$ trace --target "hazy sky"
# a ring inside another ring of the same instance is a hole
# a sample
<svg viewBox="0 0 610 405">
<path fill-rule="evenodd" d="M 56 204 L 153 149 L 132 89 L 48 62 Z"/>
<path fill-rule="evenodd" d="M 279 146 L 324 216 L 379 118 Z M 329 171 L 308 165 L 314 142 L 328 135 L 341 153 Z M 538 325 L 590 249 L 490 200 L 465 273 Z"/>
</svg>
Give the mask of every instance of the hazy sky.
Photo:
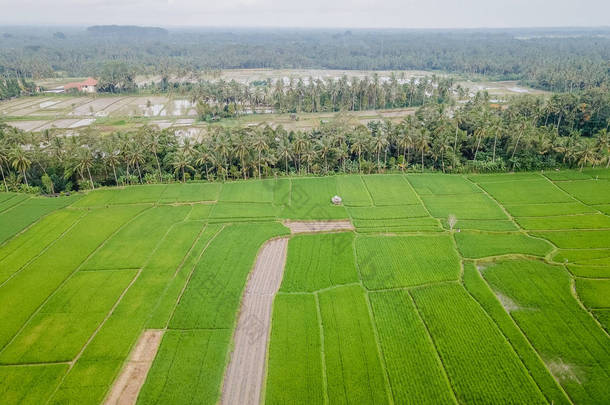
<svg viewBox="0 0 610 405">
<path fill-rule="evenodd" d="M 109 0 L 0 0 L 0 24 L 20 25 L 29 24 L 63 25 L 124 24 L 171 26 L 237 26 L 294 27 L 370 27 L 427 28 L 569 26 L 597 26 L 610 24 L 610 0 L 343 0 Z"/>
</svg>

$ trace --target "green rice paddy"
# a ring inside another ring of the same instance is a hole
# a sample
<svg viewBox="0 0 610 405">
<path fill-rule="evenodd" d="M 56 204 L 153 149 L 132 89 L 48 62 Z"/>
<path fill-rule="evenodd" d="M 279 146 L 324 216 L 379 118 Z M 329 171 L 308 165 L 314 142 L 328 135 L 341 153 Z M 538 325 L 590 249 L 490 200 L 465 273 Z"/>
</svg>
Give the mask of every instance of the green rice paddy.
<svg viewBox="0 0 610 405">
<path fill-rule="evenodd" d="M 333 176 L 321 178 L 284 178 L 216 183 L 161 184 L 96 190 L 67 197 L 47 198 L 0 192 L 0 404 L 102 404 L 144 330 L 152 329 L 166 331 L 138 397 L 137 404 L 216 404 L 220 400 L 244 289 L 260 248 L 269 238 L 290 237 L 282 283 L 274 301 L 262 392 L 266 404 L 610 404 L 610 173 L 605 169 L 557 172 L 477 175 L 407 174 Z M 291 235 L 283 220 L 351 220 L 354 231 Z M 330 200 L 335 194 L 343 197 L 343 204 L 335 207 Z"/>
</svg>

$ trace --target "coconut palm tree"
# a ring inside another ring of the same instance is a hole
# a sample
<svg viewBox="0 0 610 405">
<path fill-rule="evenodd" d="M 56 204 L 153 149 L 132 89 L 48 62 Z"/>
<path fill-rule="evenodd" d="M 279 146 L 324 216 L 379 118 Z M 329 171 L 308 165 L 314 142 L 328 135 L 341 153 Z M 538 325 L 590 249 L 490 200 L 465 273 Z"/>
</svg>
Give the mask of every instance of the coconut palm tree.
<svg viewBox="0 0 610 405">
<path fill-rule="evenodd" d="M 26 171 L 31 167 L 32 162 L 28 154 L 19 146 L 15 146 L 12 150 L 9 157 L 11 161 L 11 165 L 14 169 L 19 171 L 22 175 L 24 179 L 26 185 L 29 186 Z"/>
<path fill-rule="evenodd" d="M 161 141 L 159 132 L 145 125 L 142 130 L 144 134 L 145 138 L 145 144 L 147 149 L 151 151 L 155 159 L 158 171 L 159 181 L 162 181 L 163 176 L 158 156 L 158 152 L 161 146 Z"/>
<path fill-rule="evenodd" d="M 350 149 L 351 153 L 356 153 L 358 157 L 359 167 L 360 174 L 362 169 L 361 166 L 362 161 L 361 157 L 364 152 L 368 149 L 368 144 L 369 140 L 368 135 L 368 131 L 365 126 L 360 126 L 356 128 L 356 129 L 352 139 Z"/>
<path fill-rule="evenodd" d="M 2 145 L 0 145 L 0 174 L 2 175 L 2 179 L 5 190 L 7 192 L 9 191 L 4 171 L 4 164 L 8 164 L 9 154 L 9 153 L 6 147 Z"/>
<path fill-rule="evenodd" d="M 610 133 L 607 128 L 601 129 L 596 135 L 596 143 L 595 145 L 597 153 L 603 158 L 601 159 L 606 161 L 606 168 L 610 168 Z"/>
<path fill-rule="evenodd" d="M 172 161 L 172 165 L 174 168 L 174 175 L 181 171 L 182 177 L 182 182 L 185 182 L 185 175 L 186 169 L 194 170 L 193 166 L 190 164 L 190 160 L 184 150 L 180 149 L 174 155 Z"/>
<path fill-rule="evenodd" d="M 258 156 L 257 162 L 258 166 L 258 170 L 259 180 L 261 177 L 261 155 L 263 151 L 269 150 L 269 145 L 263 133 L 262 132 L 258 132 L 255 137 L 252 143 L 253 148 L 257 152 Z"/>
<path fill-rule="evenodd" d="M 419 135 L 416 140 L 416 146 L 421 155 L 421 171 L 424 172 L 424 158 L 425 154 L 430 148 L 430 138 L 429 131 L 425 128 L 419 131 Z"/>
<path fill-rule="evenodd" d="M 584 166 L 588 164 L 595 164 L 597 161 L 597 156 L 595 148 L 593 144 L 587 140 L 581 142 L 580 146 L 577 152 L 577 162 L 580 166 L 579 170 L 582 172 Z"/>
</svg>

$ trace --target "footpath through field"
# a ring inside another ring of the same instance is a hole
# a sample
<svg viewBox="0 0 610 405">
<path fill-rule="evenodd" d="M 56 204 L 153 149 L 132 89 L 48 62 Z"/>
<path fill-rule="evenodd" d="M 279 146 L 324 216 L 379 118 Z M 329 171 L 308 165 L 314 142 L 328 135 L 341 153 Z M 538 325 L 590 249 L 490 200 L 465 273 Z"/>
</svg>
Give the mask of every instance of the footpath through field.
<svg viewBox="0 0 610 405">
<path fill-rule="evenodd" d="M 256 263 L 248 281 L 243 299 L 234 340 L 235 345 L 225 376 L 221 403 L 226 404 L 259 405 L 265 371 L 265 361 L 271 322 L 272 307 L 274 298 L 281 284 L 287 253 L 288 238 L 278 238 L 266 242 L 257 258 Z"/>
</svg>

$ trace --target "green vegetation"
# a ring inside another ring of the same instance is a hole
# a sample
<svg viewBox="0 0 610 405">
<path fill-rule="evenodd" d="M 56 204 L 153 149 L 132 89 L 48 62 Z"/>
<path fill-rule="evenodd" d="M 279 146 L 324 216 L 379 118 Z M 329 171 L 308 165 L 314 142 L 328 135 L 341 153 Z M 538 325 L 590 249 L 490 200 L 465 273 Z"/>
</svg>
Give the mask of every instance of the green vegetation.
<svg viewBox="0 0 610 405">
<path fill-rule="evenodd" d="M 557 182 L 556 184 L 561 188 L 579 200 L 587 204 L 606 204 L 610 203 L 610 182 L 606 180 L 581 180 L 579 181 L 575 181 Z"/>
<path fill-rule="evenodd" d="M 464 257 L 471 258 L 479 258 L 511 254 L 524 254 L 529 255 L 544 256 L 552 250 L 552 246 L 546 241 L 534 238 L 522 233 L 492 233 L 467 231 L 454 234 L 459 251 Z"/>
<path fill-rule="evenodd" d="M 526 335 L 549 369 L 564 388 L 573 401 L 579 403 L 606 403 L 610 398 L 610 393 L 607 388 L 607 375 L 610 362 L 610 348 L 608 336 L 596 325 L 592 317 L 582 309 L 571 293 L 569 273 L 562 267 L 552 266 L 539 261 L 502 261 L 484 271 L 483 276 L 494 290 L 498 291 L 521 307 L 511 312 L 511 316 Z"/>
<path fill-rule="evenodd" d="M 387 370 L 395 403 L 416 403 L 420 404 L 457 403 L 433 342 L 408 292 L 397 290 L 398 291 L 378 292 L 370 294 L 371 304 Z"/>
<path fill-rule="evenodd" d="M 384 403 L 523 403 L 583 404 L 608 402 L 607 380 L 610 357 L 608 334 L 610 298 L 610 246 L 608 217 L 597 210 L 596 200 L 543 203 L 538 193 L 505 207 L 515 218 L 505 215 L 502 200 L 514 201 L 521 184 L 544 184 L 568 199 L 583 192 L 557 188 L 554 184 L 602 182 L 605 171 L 582 171 L 601 180 L 582 179 L 571 172 L 546 178 L 534 173 L 472 176 L 429 174 L 358 175 L 152 185 L 90 191 L 86 196 L 65 198 L 76 204 L 52 209 L 0 245 L 0 394 L 3 403 L 102 404 L 144 329 L 165 330 L 162 342 L 137 403 L 218 403 L 246 282 L 263 243 L 277 236 L 290 237 L 282 283 L 274 301 L 262 401 L 269 404 Z M 280 222 L 305 218 L 323 220 L 335 217 L 350 218 L 356 231 L 293 235 Z M 13 194 L 0 194 L 0 203 L 16 200 L 6 214 L 33 201 L 61 201 L 64 197 L 42 199 Z M 329 199 L 339 193 L 345 206 L 333 206 Z M 477 186 L 493 189 L 492 199 Z"/>
<path fill-rule="evenodd" d="M 371 290 L 411 286 L 434 282 L 457 280 L 459 273 L 459 260 L 450 237 L 444 236 L 405 236 L 395 237 L 383 236 L 357 237 L 356 242 L 356 250 L 359 270 L 365 286 Z M 405 252 L 413 252 L 413 254 L 405 254 Z"/>
<path fill-rule="evenodd" d="M 552 217 L 550 216 L 538 218 L 518 218 L 517 221 L 522 228 L 529 230 L 555 230 L 562 229 L 566 230 L 575 229 L 606 229 L 610 228 L 610 216 L 599 214 L 595 214 L 591 215 L 584 215 L 562 216 Z"/>
<path fill-rule="evenodd" d="M 272 237 L 287 234 L 287 229 L 278 223 L 259 224 L 253 223 L 226 226 L 212 242 L 199 262 L 182 296 L 169 325 L 173 329 L 231 329 L 234 324 L 248 274 L 254 263 L 258 250 L 264 242 Z"/>
<path fill-rule="evenodd" d="M 320 309 L 324 334 L 324 353 L 327 382 L 328 398 L 330 403 L 385 404 L 389 402 L 384 375 L 363 289 L 359 286 L 348 286 L 329 290 L 319 294 Z"/>
<path fill-rule="evenodd" d="M 489 183 L 483 182 L 479 184 L 484 189 L 502 204 L 534 204 L 551 203 L 574 202 L 574 199 L 550 182 L 550 181 L 543 178 L 529 180 L 529 179 L 513 181 L 505 181 L 494 183 Z"/>
<path fill-rule="evenodd" d="M 413 298 L 423 320 L 427 326 L 444 365 L 445 369 L 454 389 L 457 400 L 462 403 L 475 403 L 480 401 L 486 403 L 546 403 L 545 399 L 511 346 L 496 325 L 470 295 L 460 285 L 443 285 L 413 290 Z"/>
<path fill-rule="evenodd" d="M 577 278 L 575 282 L 576 291 L 583 304 L 589 308 L 597 309 L 604 308 L 610 308 L 610 279 L 591 279 Z"/>
<path fill-rule="evenodd" d="M 466 289 L 494 321 L 500 330 L 504 334 L 542 392 L 550 403 L 561 404 L 569 404 L 570 402 L 558 383 L 549 372 L 542 360 L 528 341 L 526 337 L 510 317 L 510 311 L 520 309 L 511 301 L 502 295 L 497 297 L 485 282 L 473 262 L 469 262 L 464 265 L 463 283 Z M 492 265 L 488 264 L 482 270 Z"/>
<path fill-rule="evenodd" d="M 152 368 L 138 398 L 138 404 L 160 403 L 187 404 L 197 403 L 208 404 L 216 403 L 220 395 L 220 391 L 226 358 L 226 349 L 230 341 L 231 334 L 229 330 L 169 330 L 165 334 Z"/>
<path fill-rule="evenodd" d="M 484 194 L 481 193 L 477 194 L 445 195 L 426 195 L 422 196 L 422 200 L 432 216 L 439 218 L 446 218 L 450 215 L 455 215 L 458 220 L 465 219 L 487 219 L 504 220 L 508 219 L 498 204 L 490 198 Z"/>
<path fill-rule="evenodd" d="M 352 233 L 336 233 L 334 234 L 312 235 L 299 235 L 291 238 L 288 248 L 288 254 L 281 290 L 287 292 L 311 292 L 338 285 L 354 283 L 358 281 L 352 248 L 354 237 Z"/>
<path fill-rule="evenodd" d="M 269 349 L 265 404 L 323 404 L 325 395 L 323 388 L 323 378 L 319 320 L 318 320 L 316 301 L 313 294 L 294 295 L 290 294 L 279 294 L 274 301 L 274 310 Z"/>
</svg>

